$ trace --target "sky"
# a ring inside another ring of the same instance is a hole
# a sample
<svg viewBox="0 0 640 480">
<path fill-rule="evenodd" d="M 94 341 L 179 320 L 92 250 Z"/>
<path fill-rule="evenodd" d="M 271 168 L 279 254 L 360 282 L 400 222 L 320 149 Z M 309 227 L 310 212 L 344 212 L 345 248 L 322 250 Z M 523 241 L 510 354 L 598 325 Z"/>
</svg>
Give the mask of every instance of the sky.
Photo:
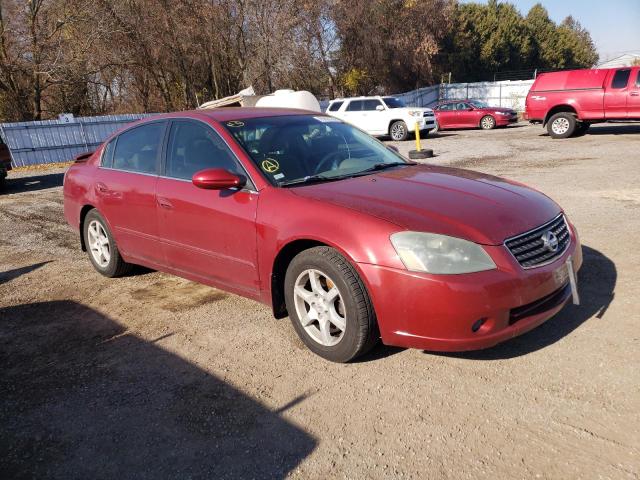
<svg viewBox="0 0 640 480">
<path fill-rule="evenodd" d="M 506 0 L 518 8 L 524 16 L 535 3 L 541 3 L 547 10 L 551 19 L 558 23 L 570 15 L 580 22 L 590 33 L 600 56 L 601 61 L 615 57 L 631 51 L 640 53 L 640 0 Z M 486 3 L 486 0 L 472 0 L 478 3 Z M 463 0 L 466 4 L 471 0 Z"/>
</svg>

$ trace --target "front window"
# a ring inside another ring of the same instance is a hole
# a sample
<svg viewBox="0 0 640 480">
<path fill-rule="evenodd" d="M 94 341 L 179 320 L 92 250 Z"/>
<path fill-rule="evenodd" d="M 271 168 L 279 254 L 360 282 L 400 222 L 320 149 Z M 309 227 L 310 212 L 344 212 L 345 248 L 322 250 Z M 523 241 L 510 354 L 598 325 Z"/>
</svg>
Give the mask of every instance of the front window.
<svg viewBox="0 0 640 480">
<path fill-rule="evenodd" d="M 616 89 L 621 89 L 626 87 L 630 76 L 631 70 L 627 69 L 621 70 L 616 71 L 612 81 L 611 88 Z"/>
<path fill-rule="evenodd" d="M 406 107 L 403 101 L 397 98 L 391 97 L 384 97 L 383 100 L 389 109 L 400 108 L 404 108 Z"/>
<path fill-rule="evenodd" d="M 285 186 L 342 179 L 360 175 L 388 168 L 401 168 L 410 164 L 397 154 L 372 137 L 352 126 L 332 117 L 317 115 L 295 115 L 289 116 L 266 117 L 223 122 L 224 126 L 248 154 L 255 164 L 274 185 Z"/>
<path fill-rule="evenodd" d="M 473 100 L 469 102 L 469 103 L 476 108 L 481 109 L 487 108 L 491 108 L 487 103 L 479 100 Z"/>
</svg>

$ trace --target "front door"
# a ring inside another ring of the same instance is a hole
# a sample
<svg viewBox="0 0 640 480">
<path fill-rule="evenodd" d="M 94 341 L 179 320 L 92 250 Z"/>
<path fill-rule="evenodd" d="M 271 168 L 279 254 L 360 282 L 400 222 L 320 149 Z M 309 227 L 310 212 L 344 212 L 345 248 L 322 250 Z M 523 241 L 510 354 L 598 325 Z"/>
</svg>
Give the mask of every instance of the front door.
<svg viewBox="0 0 640 480">
<path fill-rule="evenodd" d="M 173 120 L 171 124 L 162 176 L 158 179 L 157 190 L 159 234 L 167 265 L 177 273 L 207 283 L 229 289 L 248 296 L 257 296 L 258 290 L 256 219 L 258 196 L 249 180 L 244 189 L 208 190 L 197 188 L 191 181 L 193 174 L 206 168 L 223 168 L 237 174 L 247 177 L 246 173 L 230 149 L 211 126 L 199 120 Z"/>
<path fill-rule="evenodd" d="M 633 119 L 640 120 L 640 68 L 636 68 L 634 72 L 632 72 L 632 82 L 630 86 L 628 99 L 627 100 L 627 107 L 628 117 Z"/>
<path fill-rule="evenodd" d="M 610 83 L 605 90 L 604 102 L 605 116 L 608 119 L 622 119 L 627 118 L 627 101 L 631 89 L 629 88 L 631 73 L 631 68 L 625 68 L 616 70 L 611 78 Z"/>
<path fill-rule="evenodd" d="M 126 131 L 116 137 L 106 145 L 99 168 L 96 173 L 94 188 L 98 202 L 97 207 L 106 219 L 111 229 L 119 248 L 127 260 L 132 261 L 138 259 L 155 263 L 163 263 L 163 257 L 159 249 L 155 193 L 160 155 L 160 150 L 167 122 L 160 121 L 145 124 Z"/>
</svg>

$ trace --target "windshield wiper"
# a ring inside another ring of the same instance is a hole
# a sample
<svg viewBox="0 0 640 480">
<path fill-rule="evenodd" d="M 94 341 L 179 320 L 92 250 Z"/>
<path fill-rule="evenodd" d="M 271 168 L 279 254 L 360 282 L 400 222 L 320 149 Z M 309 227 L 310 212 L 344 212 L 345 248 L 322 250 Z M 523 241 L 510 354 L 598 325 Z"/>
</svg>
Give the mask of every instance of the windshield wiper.
<svg viewBox="0 0 640 480">
<path fill-rule="evenodd" d="M 331 177 L 323 175 L 311 175 L 298 179 L 285 182 L 279 183 L 279 186 L 283 187 L 303 184 L 307 184 L 325 182 L 343 179 L 346 177 L 344 176 L 337 176 Z"/>
<path fill-rule="evenodd" d="M 370 167 L 354 174 L 355 177 L 362 174 L 366 174 L 371 172 L 378 171 L 393 167 L 400 166 L 404 166 L 417 165 L 417 162 L 402 162 L 398 161 L 398 162 L 377 163 Z"/>
</svg>

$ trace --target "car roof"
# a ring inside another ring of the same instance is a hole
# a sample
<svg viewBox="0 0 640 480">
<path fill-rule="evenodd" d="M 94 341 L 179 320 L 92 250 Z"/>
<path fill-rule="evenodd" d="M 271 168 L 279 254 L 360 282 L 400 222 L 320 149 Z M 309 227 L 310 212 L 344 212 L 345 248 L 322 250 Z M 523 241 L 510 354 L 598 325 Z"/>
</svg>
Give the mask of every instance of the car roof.
<svg viewBox="0 0 640 480">
<path fill-rule="evenodd" d="M 281 116 L 294 115 L 308 115 L 323 116 L 326 114 L 319 112 L 299 109 L 285 108 L 261 107 L 220 107 L 222 108 L 194 110 L 168 113 L 155 115 L 145 118 L 145 121 L 162 119 L 163 118 L 198 118 L 207 117 L 219 122 L 223 122 L 233 120 L 257 118 Z"/>
<path fill-rule="evenodd" d="M 330 103 L 341 101 L 358 100 L 377 99 L 390 98 L 398 98 L 391 95 L 385 95 L 383 96 L 362 96 L 354 97 L 338 98 L 334 99 L 329 102 Z"/>
</svg>

